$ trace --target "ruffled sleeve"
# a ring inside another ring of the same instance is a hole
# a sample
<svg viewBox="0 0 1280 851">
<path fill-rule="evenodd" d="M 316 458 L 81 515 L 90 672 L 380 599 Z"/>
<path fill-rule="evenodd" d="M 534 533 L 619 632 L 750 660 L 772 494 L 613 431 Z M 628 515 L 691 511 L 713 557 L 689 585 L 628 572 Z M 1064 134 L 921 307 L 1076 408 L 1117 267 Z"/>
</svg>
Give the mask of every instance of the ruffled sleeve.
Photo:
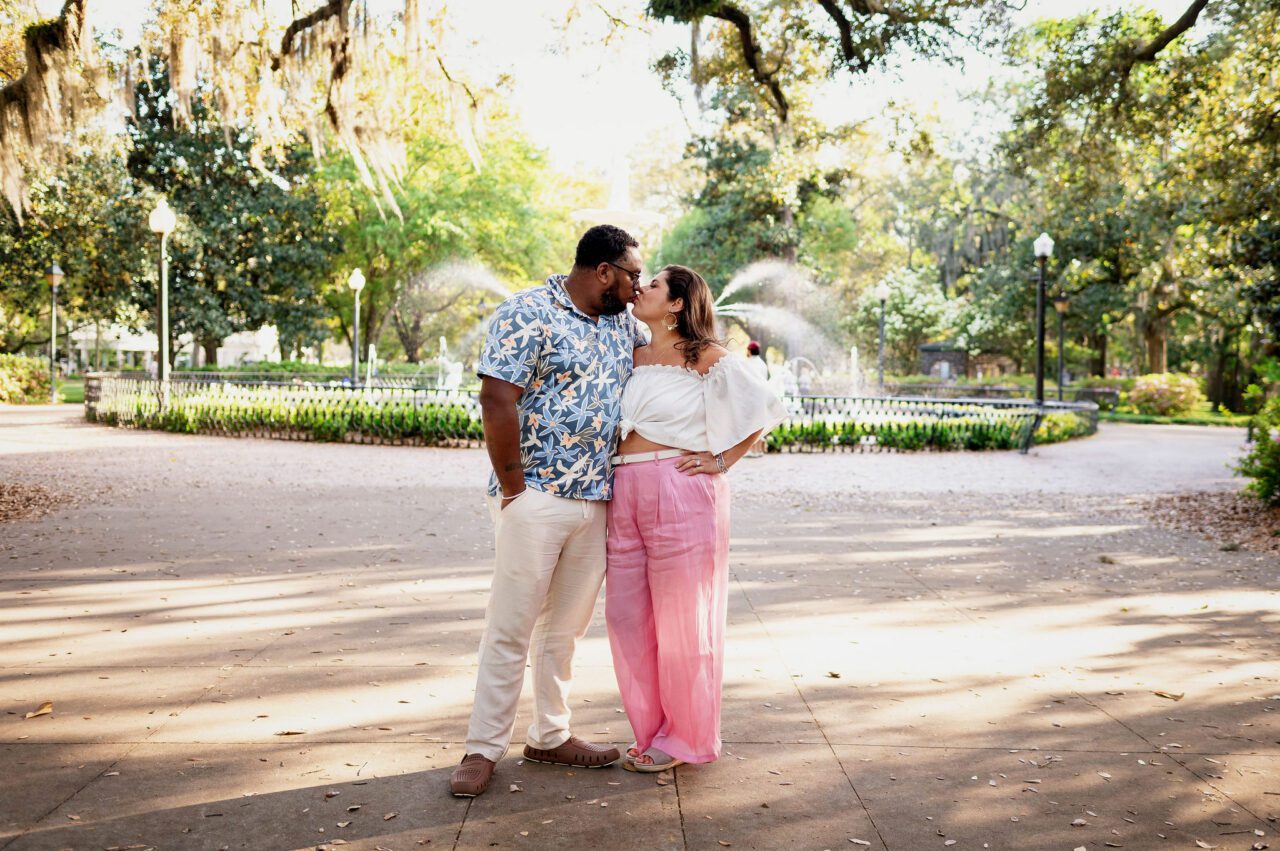
<svg viewBox="0 0 1280 851">
<path fill-rule="evenodd" d="M 757 431 L 768 433 L 787 417 L 787 411 L 779 398 L 761 378 L 753 372 L 742 356 L 728 354 L 713 366 L 705 376 L 704 383 L 708 442 L 712 453 L 721 453 L 740 443 Z"/>
</svg>

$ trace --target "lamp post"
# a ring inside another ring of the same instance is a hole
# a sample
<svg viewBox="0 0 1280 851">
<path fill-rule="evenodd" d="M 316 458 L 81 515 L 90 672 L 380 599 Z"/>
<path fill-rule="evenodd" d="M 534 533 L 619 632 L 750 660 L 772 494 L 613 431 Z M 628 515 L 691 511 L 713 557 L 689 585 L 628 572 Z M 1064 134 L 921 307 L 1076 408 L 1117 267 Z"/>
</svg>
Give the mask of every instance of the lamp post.
<svg viewBox="0 0 1280 851">
<path fill-rule="evenodd" d="M 162 390 L 162 399 L 167 402 L 167 391 L 169 376 L 169 329 L 167 263 L 167 239 L 176 227 L 176 215 L 167 203 L 167 199 L 162 196 L 149 216 L 149 226 L 152 232 L 160 237 L 160 251 L 159 264 L 160 284 L 157 299 L 158 327 L 157 331 L 159 355 L 157 374 Z"/>
<path fill-rule="evenodd" d="M 57 321 L 57 298 L 58 288 L 64 275 L 58 264 L 55 260 L 49 268 L 46 274 L 46 279 L 51 289 L 52 296 L 51 309 L 51 332 L 49 352 L 50 384 L 50 404 L 56 404 L 58 400 L 56 381 Z"/>
<path fill-rule="evenodd" d="M 352 386 L 359 386 L 359 380 L 360 340 L 359 336 L 360 322 L 360 294 L 365 284 L 365 278 L 359 267 L 352 269 L 348 281 L 348 285 L 354 296 L 353 343 L 352 370 Z"/>
<path fill-rule="evenodd" d="M 1036 357 L 1035 396 L 1036 406 L 1044 406 L 1044 363 L 1045 343 L 1044 330 L 1045 308 L 1045 275 L 1047 260 L 1052 256 L 1054 245 L 1052 238 L 1046 233 L 1042 232 L 1035 240 L 1033 246 L 1039 269 L 1036 304 Z"/>
<path fill-rule="evenodd" d="M 878 353 L 878 383 L 879 393 L 883 396 L 885 387 L 884 376 L 885 322 L 887 297 L 891 294 L 887 284 L 882 281 L 873 289 L 873 295 L 880 303 L 879 324 Z"/>
<path fill-rule="evenodd" d="M 1060 291 L 1053 301 L 1058 317 L 1058 336 L 1057 395 L 1059 403 L 1063 400 L 1065 378 L 1064 355 L 1064 317 L 1069 307 L 1070 301 L 1065 291 Z"/>
</svg>

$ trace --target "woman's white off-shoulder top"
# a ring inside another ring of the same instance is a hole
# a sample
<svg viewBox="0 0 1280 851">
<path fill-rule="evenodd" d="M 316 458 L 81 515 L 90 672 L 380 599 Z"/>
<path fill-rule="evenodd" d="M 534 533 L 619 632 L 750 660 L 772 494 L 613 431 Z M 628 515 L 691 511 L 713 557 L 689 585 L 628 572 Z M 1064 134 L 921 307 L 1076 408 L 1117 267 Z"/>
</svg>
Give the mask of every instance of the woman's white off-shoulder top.
<svg viewBox="0 0 1280 851">
<path fill-rule="evenodd" d="M 768 432 L 786 418 L 787 412 L 781 401 L 762 379 L 752 371 L 743 357 L 727 353 L 703 375 L 688 367 L 664 365 L 642 365 L 635 368 L 623 391 L 620 441 L 634 431 L 655 444 L 693 451 L 725 452 L 757 431 Z"/>
</svg>

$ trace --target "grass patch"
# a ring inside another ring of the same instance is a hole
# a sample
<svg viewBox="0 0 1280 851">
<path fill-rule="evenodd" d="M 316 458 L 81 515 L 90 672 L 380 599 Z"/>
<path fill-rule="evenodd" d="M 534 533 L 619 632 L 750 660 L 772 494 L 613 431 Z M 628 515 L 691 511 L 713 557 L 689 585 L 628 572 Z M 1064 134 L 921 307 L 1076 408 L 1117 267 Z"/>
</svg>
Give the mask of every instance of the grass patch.
<svg viewBox="0 0 1280 851">
<path fill-rule="evenodd" d="M 83 404 L 85 391 L 83 379 L 71 379 L 63 381 L 58 381 L 58 387 L 60 402 L 68 404 Z"/>
<path fill-rule="evenodd" d="M 1251 416 L 1244 414 L 1223 414 L 1219 412 L 1206 410 L 1175 416 L 1163 416 L 1111 411 L 1099 411 L 1099 420 L 1105 422 L 1117 422 L 1141 424 L 1175 424 L 1236 427 L 1247 427 Z"/>
</svg>

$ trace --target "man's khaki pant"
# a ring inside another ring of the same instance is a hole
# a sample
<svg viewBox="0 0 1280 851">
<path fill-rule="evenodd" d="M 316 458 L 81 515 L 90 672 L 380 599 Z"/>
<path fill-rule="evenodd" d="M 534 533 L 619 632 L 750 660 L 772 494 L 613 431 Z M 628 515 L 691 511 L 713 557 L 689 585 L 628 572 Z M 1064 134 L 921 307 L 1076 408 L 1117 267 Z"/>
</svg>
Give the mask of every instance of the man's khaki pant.
<svg viewBox="0 0 1280 851">
<path fill-rule="evenodd" d="M 529 487 L 503 510 L 497 497 L 489 497 L 489 507 L 495 523 L 496 563 L 479 654 L 479 670 L 466 750 L 496 761 L 502 757 L 510 744 L 527 662 L 531 654 L 536 714 L 526 739 L 533 748 L 556 748 L 570 738 L 568 697 L 572 680 L 572 659 L 577 642 L 587 631 L 605 572 L 606 503 L 562 498 Z"/>
</svg>

